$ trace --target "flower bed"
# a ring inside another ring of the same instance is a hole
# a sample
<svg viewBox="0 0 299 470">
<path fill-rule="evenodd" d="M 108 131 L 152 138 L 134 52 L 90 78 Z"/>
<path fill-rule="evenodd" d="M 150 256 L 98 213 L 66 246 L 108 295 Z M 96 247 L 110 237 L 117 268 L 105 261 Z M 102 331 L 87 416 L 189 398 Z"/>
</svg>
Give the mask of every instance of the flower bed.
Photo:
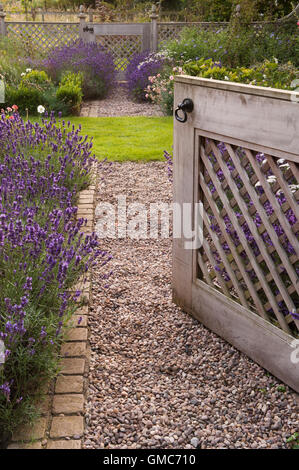
<svg viewBox="0 0 299 470">
<path fill-rule="evenodd" d="M 134 99 L 141 101 L 147 100 L 146 92 L 146 88 L 150 82 L 149 77 L 161 71 L 166 61 L 166 55 L 158 53 L 157 54 L 146 52 L 143 53 L 139 53 L 134 55 L 130 61 L 127 67 L 126 72 L 126 79 L 128 83 L 128 88 L 130 96 Z"/>
<path fill-rule="evenodd" d="M 2 114 L 0 121 L 0 310 L 0 339 L 4 344 L 4 363 L 0 368 L 0 442 L 20 424 L 32 419 L 36 415 L 35 403 L 42 385 L 56 374 L 58 365 L 58 351 L 63 338 L 62 329 L 78 305 L 79 291 L 72 292 L 73 287 L 100 255 L 106 263 L 107 254 L 99 250 L 96 235 L 83 235 L 85 219 L 76 219 L 76 201 L 78 192 L 89 184 L 92 161 L 91 152 L 92 144 L 76 130 L 63 122 L 56 122 L 53 117 L 42 121 L 41 125 L 25 121 L 15 112 L 9 116 Z"/>
</svg>

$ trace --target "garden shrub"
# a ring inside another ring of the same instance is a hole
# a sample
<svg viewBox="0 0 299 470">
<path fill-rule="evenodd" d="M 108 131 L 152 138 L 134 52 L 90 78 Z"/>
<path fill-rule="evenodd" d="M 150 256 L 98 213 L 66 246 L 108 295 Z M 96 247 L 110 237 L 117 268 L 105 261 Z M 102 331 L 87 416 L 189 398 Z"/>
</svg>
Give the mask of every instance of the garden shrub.
<svg viewBox="0 0 299 470">
<path fill-rule="evenodd" d="M 162 70 L 163 66 L 166 62 L 166 55 L 161 53 L 153 53 L 146 52 L 135 54 L 130 60 L 126 70 L 126 79 L 128 83 L 128 90 L 131 97 L 136 100 L 141 101 L 146 100 L 146 93 L 145 89 L 149 83 L 149 76 L 155 75 L 157 73 Z"/>
<path fill-rule="evenodd" d="M 276 61 L 272 62 L 267 60 L 261 64 L 258 64 L 250 68 L 241 67 L 231 68 L 223 66 L 221 62 L 215 62 L 211 59 L 206 60 L 200 59 L 200 60 L 187 62 L 183 67 L 167 67 L 160 73 L 154 76 L 149 76 L 149 84 L 145 90 L 147 99 L 159 105 L 164 114 L 171 115 L 173 112 L 173 99 L 174 75 L 183 73 L 188 75 L 214 79 L 268 87 L 290 90 L 294 89 L 299 85 L 295 85 L 295 80 L 299 78 L 299 70 L 290 63 L 286 64 L 280 64 Z"/>
<path fill-rule="evenodd" d="M 106 95 L 109 89 L 114 85 L 116 76 L 115 67 L 112 55 L 101 46 L 96 43 L 85 43 L 80 40 L 65 46 L 56 48 L 51 51 L 46 59 L 41 62 L 40 66 L 46 70 L 54 82 L 58 85 L 63 75 L 64 71 L 68 70 L 76 73 L 83 72 L 83 82 L 82 86 L 84 99 L 102 98 Z"/>
<path fill-rule="evenodd" d="M 166 115 L 171 115 L 173 112 L 174 83 L 174 75 L 183 73 L 182 67 L 174 67 L 166 66 L 161 72 L 156 75 L 149 77 L 149 84 L 145 90 L 145 97 L 152 102 L 159 105 L 162 111 Z"/>
<path fill-rule="evenodd" d="M 78 114 L 82 100 L 83 93 L 82 92 L 82 88 L 83 76 L 81 72 L 76 74 L 72 72 L 68 72 L 63 75 L 59 86 L 56 92 L 56 99 L 59 104 L 64 104 L 66 107 L 64 111 L 65 114 Z"/>
<path fill-rule="evenodd" d="M 90 180 L 90 171 L 93 160 L 91 156 L 91 143 L 79 135 L 79 130 L 62 123 L 57 124 L 52 116 L 41 124 L 26 122 L 15 112 L 11 115 L 3 114 L 0 120 L 0 309 L 0 338 L 5 344 L 5 363 L 0 368 L 0 443 L 20 424 L 30 421 L 36 414 L 36 401 L 43 385 L 57 373 L 59 348 L 63 339 L 62 329 L 78 305 L 79 291 L 72 292 L 72 287 L 94 262 L 99 255 L 105 264 L 108 259 L 105 252 L 99 251 L 96 236 L 79 233 L 84 227 L 84 219 L 75 220 L 77 192 L 86 187 Z"/>
<path fill-rule="evenodd" d="M 292 81 L 299 78 L 299 69 L 296 69 L 291 63 L 287 64 L 280 64 L 276 61 L 272 62 L 267 60 L 262 64 L 258 64 L 250 68 L 241 67 L 233 68 L 229 68 L 222 65 L 221 62 L 213 62 L 211 59 L 207 60 L 202 59 L 197 61 L 186 63 L 183 70 L 189 75 L 222 80 L 275 88 L 291 90 L 297 87 L 292 85 Z"/>
<path fill-rule="evenodd" d="M 172 57 L 176 64 L 182 64 L 189 60 L 198 60 L 202 58 L 206 59 L 210 58 L 216 61 L 220 60 L 225 65 L 231 67 L 243 66 L 248 67 L 253 65 L 266 59 L 271 60 L 274 56 L 282 63 L 292 62 L 295 66 L 299 67 L 299 36 L 297 31 L 292 28 L 296 26 L 294 22 L 286 32 L 283 26 L 274 31 L 270 27 L 254 28 L 242 28 L 237 32 L 234 33 L 230 28 L 222 30 L 220 27 L 218 31 L 201 31 L 196 28 L 186 28 L 182 30 L 181 35 L 179 39 L 170 41 L 164 46 L 168 54 Z"/>
<path fill-rule="evenodd" d="M 19 109 L 21 114 L 26 114 L 28 109 L 28 114 L 37 115 L 37 107 L 40 105 L 46 105 L 46 99 L 41 90 L 37 88 L 20 85 L 17 88 L 13 86 L 9 85 L 6 88 L 5 96 L 6 104 L 18 103 Z"/>
<path fill-rule="evenodd" d="M 45 71 L 27 69 L 25 73 L 21 73 L 21 82 L 20 82 L 22 86 L 30 87 L 34 87 L 39 89 L 43 91 L 47 89 L 51 86 L 51 82 L 48 76 Z"/>
</svg>

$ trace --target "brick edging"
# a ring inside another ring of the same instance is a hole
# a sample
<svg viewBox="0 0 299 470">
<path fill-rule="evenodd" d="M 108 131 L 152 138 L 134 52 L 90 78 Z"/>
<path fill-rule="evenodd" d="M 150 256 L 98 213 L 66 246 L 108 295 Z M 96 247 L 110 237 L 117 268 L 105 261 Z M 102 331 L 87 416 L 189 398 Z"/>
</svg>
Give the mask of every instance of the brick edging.
<svg viewBox="0 0 299 470">
<path fill-rule="evenodd" d="M 81 299 L 85 298 L 87 304 L 76 311 L 71 320 L 74 326 L 69 330 L 66 336 L 66 341 L 61 348 L 61 372 L 49 386 L 44 399 L 40 406 L 41 416 L 33 426 L 23 426 L 14 433 L 8 449 L 81 449 L 84 432 L 84 406 L 88 385 L 88 376 L 90 349 L 88 339 L 88 323 L 89 303 L 91 292 L 90 271 L 85 278 L 84 284 L 79 284 L 74 287 L 82 290 Z M 91 234 L 94 227 L 95 194 L 96 186 L 96 165 L 92 173 L 94 182 L 86 189 L 80 192 L 79 197 L 77 218 L 87 218 L 87 223 L 81 230 L 86 234 Z M 80 316 L 82 320 L 78 323 Z"/>
</svg>

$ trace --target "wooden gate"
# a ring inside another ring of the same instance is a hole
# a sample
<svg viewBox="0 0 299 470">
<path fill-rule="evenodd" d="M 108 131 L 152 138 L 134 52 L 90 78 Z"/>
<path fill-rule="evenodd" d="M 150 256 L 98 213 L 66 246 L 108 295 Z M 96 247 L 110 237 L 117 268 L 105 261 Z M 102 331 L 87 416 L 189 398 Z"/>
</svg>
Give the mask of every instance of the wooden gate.
<svg viewBox="0 0 299 470">
<path fill-rule="evenodd" d="M 182 76 L 175 79 L 175 104 L 181 103 L 186 98 L 193 100 L 194 110 L 188 114 L 186 123 L 174 121 L 174 202 L 192 204 L 194 214 L 195 203 L 201 202 L 203 206 L 203 243 L 200 248 L 186 249 L 187 238 L 183 235 L 173 241 L 173 296 L 176 303 L 230 343 L 299 392 L 299 183 L 299 93 L 205 79 Z M 195 215 L 193 215 L 193 228 L 195 228 Z"/>
<path fill-rule="evenodd" d="M 120 23 L 104 23 L 100 24 L 92 23 L 85 23 L 87 24 L 83 27 L 84 39 L 89 42 L 96 42 L 100 44 L 106 49 L 112 53 L 114 58 L 115 64 L 121 78 L 123 76 L 130 58 L 136 53 L 150 51 L 151 47 L 151 23 L 126 24 Z"/>
</svg>

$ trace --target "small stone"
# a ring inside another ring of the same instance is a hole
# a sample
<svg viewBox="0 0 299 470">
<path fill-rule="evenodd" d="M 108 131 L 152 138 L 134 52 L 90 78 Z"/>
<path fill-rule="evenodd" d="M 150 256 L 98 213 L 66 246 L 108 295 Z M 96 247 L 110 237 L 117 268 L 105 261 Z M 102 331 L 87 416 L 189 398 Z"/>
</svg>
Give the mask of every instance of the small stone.
<svg viewBox="0 0 299 470">
<path fill-rule="evenodd" d="M 196 448 L 198 447 L 199 443 L 199 439 L 195 437 L 193 438 L 192 438 L 190 442 L 193 447 Z"/>
</svg>

